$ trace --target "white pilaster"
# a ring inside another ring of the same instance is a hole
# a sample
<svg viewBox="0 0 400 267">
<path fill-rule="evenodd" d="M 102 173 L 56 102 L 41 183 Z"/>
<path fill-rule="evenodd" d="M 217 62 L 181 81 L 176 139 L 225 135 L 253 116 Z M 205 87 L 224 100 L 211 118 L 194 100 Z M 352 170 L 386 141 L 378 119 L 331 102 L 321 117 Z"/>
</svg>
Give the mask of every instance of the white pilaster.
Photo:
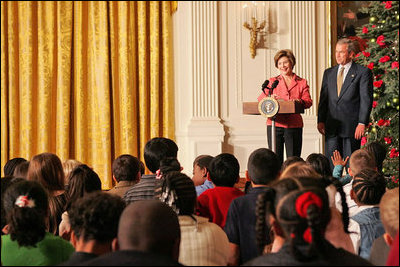
<svg viewBox="0 0 400 267">
<path fill-rule="evenodd" d="M 179 149 L 178 158 L 184 168 L 184 172 L 190 176 L 192 169 L 192 164 L 195 157 L 201 154 L 209 154 L 214 156 L 221 153 L 225 132 L 219 116 L 220 111 L 219 102 L 218 40 L 218 27 L 217 8 L 218 2 L 208 1 L 199 1 L 185 2 L 179 2 L 178 10 L 174 15 L 174 44 L 175 72 L 176 126 L 176 136 Z"/>
</svg>

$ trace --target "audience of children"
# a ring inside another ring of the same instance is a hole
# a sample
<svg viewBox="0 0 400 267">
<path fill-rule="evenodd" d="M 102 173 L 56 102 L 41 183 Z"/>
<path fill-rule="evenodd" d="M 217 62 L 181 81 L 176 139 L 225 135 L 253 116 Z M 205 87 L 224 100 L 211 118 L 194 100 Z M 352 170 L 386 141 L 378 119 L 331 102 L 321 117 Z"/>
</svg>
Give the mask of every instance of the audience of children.
<svg viewBox="0 0 400 267">
<path fill-rule="evenodd" d="M 212 181 L 215 187 L 207 190 L 200 195 L 197 200 L 198 204 L 197 209 L 197 215 L 208 218 L 210 222 L 214 222 L 222 228 L 224 228 L 229 207 L 233 199 L 234 199 L 245 194 L 241 191 L 233 186 L 240 180 L 239 173 L 240 167 L 238 161 L 234 155 L 227 153 L 222 153 L 214 158 L 210 163 L 209 174 Z"/>
<path fill-rule="evenodd" d="M 84 263 L 87 266 L 179 266 L 178 260 L 181 235 L 178 217 L 172 208 L 158 200 L 149 200 L 136 201 L 128 205 L 124 210 L 120 218 L 118 229 L 117 241 L 113 243 L 112 248 L 113 252 L 106 254 Z"/>
<path fill-rule="evenodd" d="M 48 231 L 46 223 L 49 218 L 49 198 L 46 190 L 39 182 L 24 180 L 13 183 L 6 191 L 4 197 L 4 208 L 7 214 L 6 220 L 8 225 L 8 234 L 2 236 L 1 259 L 2 264 L 6 266 L 45 265 L 57 265 L 67 260 L 74 251 L 73 246 L 68 242 Z"/>
<path fill-rule="evenodd" d="M 110 190 L 108 192 L 119 196 L 122 198 L 128 189 L 139 182 L 141 177 L 140 166 L 140 160 L 134 156 L 127 154 L 123 154 L 125 155 L 121 155 L 114 160 L 112 164 L 113 179 L 117 184 Z"/>
<path fill-rule="evenodd" d="M 157 137 L 148 141 L 144 152 L 145 164 L 152 174 L 144 176 L 144 165 L 135 157 L 125 154 L 114 160 L 112 168 L 116 186 L 106 193 L 101 191 L 101 180 L 91 168 L 83 164 L 73 169 L 68 177 L 64 177 L 63 165 L 55 154 L 47 153 L 38 154 L 29 161 L 22 158 L 11 159 L 4 167 L 4 171 L 20 178 L 2 177 L 2 259 L 4 265 L 17 264 L 68 265 L 80 264 L 89 265 L 119 265 L 123 264 L 164 265 L 257 265 L 261 264 L 286 265 L 318 264 L 325 265 L 383 265 L 396 259 L 396 253 L 388 255 L 390 248 L 398 246 L 398 188 L 385 193 L 386 180 L 381 171 L 387 149 L 381 144 L 374 142 L 355 152 L 344 161 L 336 151 L 331 157 L 336 166 L 333 174 L 330 173 L 329 162 L 324 155 L 317 153 L 310 154 L 305 161 L 299 157 L 289 157 L 281 167 L 276 162 L 276 154 L 265 148 L 255 150 L 250 156 L 245 174 L 250 186 L 243 192 L 234 186 L 239 180 L 239 163 L 233 154 L 223 153 L 216 156 L 202 155 L 196 158 L 193 164 L 193 179 L 184 174 L 177 158 L 178 146 L 170 139 Z M 74 246 L 57 236 L 57 223 L 62 219 L 60 234 Z M 348 175 L 342 177 L 341 172 L 349 161 Z M 332 199 L 336 193 L 336 204 Z M 12 196 L 19 199 L 7 200 Z"/>
<path fill-rule="evenodd" d="M 87 194 L 73 203 L 69 210 L 69 219 L 71 227 L 71 243 L 74 247 L 75 251 L 68 260 L 62 264 L 66 266 L 79 264 L 107 253 L 111 252 L 112 243 L 116 241 L 117 236 L 119 219 L 125 207 L 125 202 L 119 196 L 99 191 Z"/>
<path fill-rule="evenodd" d="M 227 234 L 230 244 L 230 252 L 229 265 L 233 266 L 242 264 L 260 255 L 257 246 L 255 224 L 256 226 L 256 216 L 255 209 L 257 197 L 260 193 L 270 190 L 269 185 L 279 177 L 281 167 L 281 163 L 276 153 L 271 150 L 264 148 L 259 148 L 250 154 L 248 161 L 246 176 L 251 182 L 251 188 L 246 195 L 233 199 L 229 209 L 224 230 Z M 271 243 L 269 232 L 267 230 L 264 237 L 266 245 Z"/>
<path fill-rule="evenodd" d="M 193 175 L 192 179 L 194 183 L 196 190 L 197 196 L 198 196 L 206 190 L 214 187 L 214 186 L 209 177 L 209 170 L 208 172 L 209 165 L 213 157 L 209 155 L 201 155 L 197 157 L 196 157 L 193 163 Z"/>
<path fill-rule="evenodd" d="M 349 252 L 340 248 L 336 248 L 325 239 L 323 234 L 330 220 L 330 211 L 328 198 L 325 187 L 322 183 L 322 179 L 312 179 L 307 177 L 303 178 L 287 178 L 281 179 L 272 187 L 273 189 L 259 195 L 257 203 L 257 233 L 260 237 L 265 235 L 265 224 L 274 225 L 276 235 L 280 236 L 284 239 L 284 243 L 277 253 L 268 253 L 258 257 L 245 264 L 246 265 L 273 265 L 278 266 L 323 265 L 371 265 L 369 262 Z M 259 245 L 262 251 L 265 244 L 261 242 Z"/>
<path fill-rule="evenodd" d="M 179 256 L 179 262 L 184 265 L 195 266 L 226 266 L 228 262 L 229 244 L 228 239 L 224 231 L 214 223 L 208 222 L 208 218 L 206 218 L 194 215 L 196 204 L 197 195 L 193 181 L 185 174 L 178 171 L 171 171 L 164 175 L 161 187 L 157 189 L 156 196 L 163 202 L 172 208 L 178 215 L 181 233 L 180 249 Z"/>
</svg>

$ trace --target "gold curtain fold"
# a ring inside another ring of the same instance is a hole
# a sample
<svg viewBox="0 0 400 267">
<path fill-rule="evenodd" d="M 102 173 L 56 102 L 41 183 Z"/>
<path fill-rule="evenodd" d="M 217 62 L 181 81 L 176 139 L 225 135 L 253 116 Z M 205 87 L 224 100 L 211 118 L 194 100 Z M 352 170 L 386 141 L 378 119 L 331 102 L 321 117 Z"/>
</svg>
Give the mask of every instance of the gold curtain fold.
<svg viewBox="0 0 400 267">
<path fill-rule="evenodd" d="M 137 2 L 123 1 L 105 1 L 85 2 L 55 1 L 5 2 L 1 1 L 1 161 L 2 167 L 10 158 L 21 157 L 29 159 L 38 153 L 47 152 L 55 153 L 63 160 L 72 158 L 88 164 L 100 175 L 104 189 L 112 188 L 112 176 L 111 167 L 113 159 L 122 154 L 131 154 L 143 160 L 143 151 L 145 144 L 150 138 L 162 136 L 174 139 L 174 118 L 172 56 L 171 41 L 172 36 L 171 15 L 177 5 L 176 1 L 141 1 Z"/>
</svg>

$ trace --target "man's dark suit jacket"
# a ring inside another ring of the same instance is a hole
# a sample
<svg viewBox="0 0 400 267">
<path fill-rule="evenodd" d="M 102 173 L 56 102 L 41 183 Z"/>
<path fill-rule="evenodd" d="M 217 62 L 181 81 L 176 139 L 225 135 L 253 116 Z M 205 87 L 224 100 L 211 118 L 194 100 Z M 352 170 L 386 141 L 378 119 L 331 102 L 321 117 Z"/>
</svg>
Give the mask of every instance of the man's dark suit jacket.
<svg viewBox="0 0 400 267">
<path fill-rule="evenodd" d="M 338 65 L 325 70 L 323 78 L 318 109 L 318 122 L 325 122 L 325 136 L 353 137 L 358 123 L 362 123 L 368 126 L 370 113 L 372 108 L 373 94 L 373 78 L 371 70 L 353 62 L 347 74 L 339 96 L 337 94 L 337 81 Z"/>
</svg>

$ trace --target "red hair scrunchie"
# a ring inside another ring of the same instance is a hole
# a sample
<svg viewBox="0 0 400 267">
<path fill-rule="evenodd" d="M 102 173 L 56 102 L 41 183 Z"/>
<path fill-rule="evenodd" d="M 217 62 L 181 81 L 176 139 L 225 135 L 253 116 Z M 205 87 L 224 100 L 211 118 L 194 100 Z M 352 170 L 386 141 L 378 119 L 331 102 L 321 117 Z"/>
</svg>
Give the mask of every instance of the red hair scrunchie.
<svg viewBox="0 0 400 267">
<path fill-rule="evenodd" d="M 321 210 L 323 205 L 322 200 L 319 196 L 312 192 L 305 192 L 296 199 L 296 201 L 295 205 L 296 211 L 300 217 L 305 218 L 307 217 L 307 210 L 310 205 L 315 205 Z M 303 239 L 308 243 L 312 243 L 312 239 L 311 230 L 309 226 L 304 232 L 303 235 Z"/>
<path fill-rule="evenodd" d="M 307 210 L 309 206 L 313 204 L 315 205 L 320 209 L 322 209 L 323 204 L 321 199 L 319 196 L 312 192 L 305 192 L 296 199 L 296 201 L 295 205 L 296 211 L 300 217 L 305 218 L 307 217 Z"/>
</svg>

